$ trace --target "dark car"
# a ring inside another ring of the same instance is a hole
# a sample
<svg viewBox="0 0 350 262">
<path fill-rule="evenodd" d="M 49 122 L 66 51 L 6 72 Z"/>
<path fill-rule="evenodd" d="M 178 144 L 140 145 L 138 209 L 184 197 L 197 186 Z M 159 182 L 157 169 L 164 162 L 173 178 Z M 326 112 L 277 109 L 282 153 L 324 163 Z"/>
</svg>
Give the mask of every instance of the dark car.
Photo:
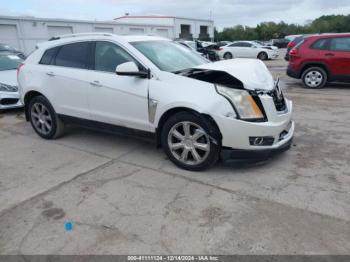
<svg viewBox="0 0 350 262">
<path fill-rule="evenodd" d="M 0 52 L 3 53 L 10 53 L 14 54 L 18 56 L 22 59 L 25 59 L 26 57 L 23 53 L 15 48 L 10 46 L 6 44 L 0 43 Z"/>
<path fill-rule="evenodd" d="M 283 38 L 279 39 L 273 39 L 272 41 L 272 45 L 277 47 L 280 48 L 286 48 L 290 41 L 290 40 Z"/>
<path fill-rule="evenodd" d="M 220 59 L 216 51 L 220 49 L 220 46 L 216 44 L 209 45 L 205 47 L 198 41 L 197 42 L 197 51 L 201 53 L 211 61 L 216 61 L 220 60 Z"/>
<path fill-rule="evenodd" d="M 288 76 L 302 80 L 305 88 L 323 88 L 327 82 L 336 81 L 350 82 L 350 33 L 345 33 L 343 34 L 323 34 L 304 37 L 302 41 L 290 51 L 289 55 L 290 55 L 289 65 L 287 71 Z"/>
<path fill-rule="evenodd" d="M 289 52 L 296 46 L 301 42 L 303 41 L 306 36 L 303 35 L 301 36 L 296 37 L 293 41 L 289 42 L 287 46 L 287 52 L 286 50 L 285 60 L 288 61 L 289 61 Z"/>
</svg>

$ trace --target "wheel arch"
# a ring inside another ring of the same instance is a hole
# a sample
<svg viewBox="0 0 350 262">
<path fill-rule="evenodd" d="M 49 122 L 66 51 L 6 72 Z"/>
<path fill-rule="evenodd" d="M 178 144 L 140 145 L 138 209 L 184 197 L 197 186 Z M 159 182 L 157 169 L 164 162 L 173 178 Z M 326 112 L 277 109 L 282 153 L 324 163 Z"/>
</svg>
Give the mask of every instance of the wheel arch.
<svg viewBox="0 0 350 262">
<path fill-rule="evenodd" d="M 156 141 L 157 147 L 161 147 L 162 146 L 161 141 L 161 135 L 163 127 L 166 121 L 172 116 L 180 112 L 189 112 L 201 118 L 204 118 L 210 121 L 217 129 L 220 135 L 218 143 L 221 145 L 222 137 L 222 135 L 218 126 L 214 119 L 209 115 L 207 114 L 201 113 L 193 109 L 186 107 L 175 107 L 170 109 L 169 109 L 163 113 L 158 122 L 158 124 L 156 130 Z"/>
<path fill-rule="evenodd" d="M 46 97 L 43 94 L 37 91 L 33 90 L 32 90 L 28 92 L 27 92 L 24 97 L 24 102 L 25 108 L 24 106 L 25 111 L 25 115 L 26 121 L 29 121 L 29 111 L 27 110 L 29 110 L 28 106 L 29 107 L 30 100 L 34 98 L 35 97 L 39 96 L 43 96 Z"/>
<path fill-rule="evenodd" d="M 327 76 L 327 80 L 330 80 L 331 78 L 331 74 L 329 68 L 326 64 L 319 62 L 314 62 L 312 63 L 307 63 L 303 65 L 301 71 L 300 69 L 300 73 L 299 77 L 300 79 L 305 71 L 306 70 L 312 67 L 319 67 L 326 71 Z"/>
</svg>

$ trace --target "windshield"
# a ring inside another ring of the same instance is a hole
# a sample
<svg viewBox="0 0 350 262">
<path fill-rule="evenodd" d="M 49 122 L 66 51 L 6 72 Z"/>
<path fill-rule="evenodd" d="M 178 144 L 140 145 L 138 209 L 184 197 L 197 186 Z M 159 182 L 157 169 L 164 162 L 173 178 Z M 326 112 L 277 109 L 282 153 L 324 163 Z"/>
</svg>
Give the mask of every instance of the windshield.
<svg viewBox="0 0 350 262">
<path fill-rule="evenodd" d="M 144 55 L 161 70 L 169 72 L 175 72 L 194 67 L 200 65 L 208 63 L 208 60 L 189 49 L 177 43 L 169 41 L 145 41 L 143 42 L 132 42 L 131 44 L 139 51 Z"/>
<path fill-rule="evenodd" d="M 16 55 L 0 55 L 0 71 L 10 70 L 17 69 L 18 65 L 23 61 L 21 58 Z"/>
</svg>

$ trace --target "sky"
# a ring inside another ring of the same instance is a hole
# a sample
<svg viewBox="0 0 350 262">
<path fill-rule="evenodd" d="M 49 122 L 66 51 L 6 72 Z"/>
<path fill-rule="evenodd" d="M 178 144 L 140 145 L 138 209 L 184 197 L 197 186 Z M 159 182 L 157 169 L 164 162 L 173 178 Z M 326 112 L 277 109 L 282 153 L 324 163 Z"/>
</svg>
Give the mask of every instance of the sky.
<svg viewBox="0 0 350 262">
<path fill-rule="evenodd" d="M 261 22 L 268 21 L 294 23 L 303 24 L 322 15 L 333 14 L 350 14 L 350 0 L 180 0 L 69 0 L 0 0 L 0 15 L 16 15 L 33 16 L 47 18 L 61 18 L 91 20 L 110 20 L 128 13 L 131 15 L 165 15 L 206 19 L 212 19 L 219 30 L 239 24 L 250 26 L 255 26 Z"/>
</svg>

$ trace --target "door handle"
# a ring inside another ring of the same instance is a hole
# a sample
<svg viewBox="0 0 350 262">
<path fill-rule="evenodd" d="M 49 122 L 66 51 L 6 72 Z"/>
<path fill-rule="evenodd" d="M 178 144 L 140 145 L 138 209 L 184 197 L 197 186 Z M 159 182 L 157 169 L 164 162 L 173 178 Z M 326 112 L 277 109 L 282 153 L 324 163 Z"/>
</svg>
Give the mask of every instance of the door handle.
<svg viewBox="0 0 350 262">
<path fill-rule="evenodd" d="M 325 56 L 332 57 L 336 55 L 332 53 L 326 53 Z"/>
<path fill-rule="evenodd" d="M 46 74 L 49 76 L 53 77 L 56 76 L 53 72 L 47 72 Z"/>
<path fill-rule="evenodd" d="M 94 82 L 90 82 L 90 85 L 98 87 L 102 87 L 102 83 L 101 85 L 99 81 L 92 81 Z"/>
</svg>

